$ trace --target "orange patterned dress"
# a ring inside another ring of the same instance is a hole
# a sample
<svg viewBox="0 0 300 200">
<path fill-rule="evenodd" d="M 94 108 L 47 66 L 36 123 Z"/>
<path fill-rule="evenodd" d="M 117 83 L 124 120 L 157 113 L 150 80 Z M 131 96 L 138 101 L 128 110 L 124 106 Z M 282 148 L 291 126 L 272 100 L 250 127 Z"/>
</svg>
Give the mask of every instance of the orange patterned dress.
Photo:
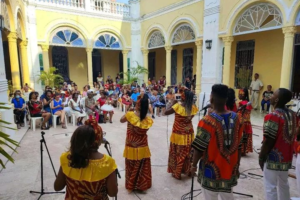
<svg viewBox="0 0 300 200">
<path fill-rule="evenodd" d="M 151 118 L 147 117 L 141 122 L 140 119 L 134 112 L 127 112 L 125 116 L 128 122 L 127 129 L 126 145 L 123 156 L 125 157 L 125 163 L 126 175 L 125 185 L 126 189 L 131 191 L 134 190 L 139 190 L 144 191 L 152 187 L 151 162 L 150 158 L 151 156 L 150 150 L 148 144 L 147 132 L 154 122 Z"/>
<path fill-rule="evenodd" d="M 191 144 L 194 139 L 194 131 L 192 123 L 192 118 L 196 115 L 198 111 L 197 107 L 193 105 L 191 116 L 187 116 L 184 107 L 177 103 L 172 107 L 175 112 L 175 121 L 173 127 L 172 134 L 170 140 L 169 158 L 168 165 L 168 173 L 172 173 L 172 176 L 177 179 L 181 179 L 181 174 L 185 173 L 186 175 L 190 171 L 191 155 Z"/>
<path fill-rule="evenodd" d="M 89 164 L 86 168 L 76 169 L 78 168 L 73 168 L 69 166 L 69 162 L 68 156 L 71 152 L 66 152 L 61 155 L 60 159 L 62 170 L 66 177 L 66 193 L 65 200 L 85 200 L 89 199 L 98 200 L 109 200 L 107 193 L 106 183 L 108 176 L 114 172 L 117 168 L 114 159 L 106 155 L 104 155 L 102 159 L 94 160 L 89 160 Z"/>
</svg>

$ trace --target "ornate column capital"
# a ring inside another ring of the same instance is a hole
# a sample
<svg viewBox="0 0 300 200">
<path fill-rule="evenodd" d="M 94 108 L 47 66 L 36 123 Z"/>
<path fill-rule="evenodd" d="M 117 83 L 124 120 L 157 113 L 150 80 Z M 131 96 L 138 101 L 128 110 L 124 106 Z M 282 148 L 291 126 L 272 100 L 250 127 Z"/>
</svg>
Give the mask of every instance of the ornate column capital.
<svg viewBox="0 0 300 200">
<path fill-rule="evenodd" d="M 230 44 L 234 41 L 234 37 L 232 36 L 224 36 L 226 37 L 222 37 L 222 39 L 226 46 L 227 45 L 232 45 Z"/>
<path fill-rule="evenodd" d="M 144 55 L 148 55 L 149 54 L 149 50 L 147 49 L 142 49 L 143 56 Z"/>
<path fill-rule="evenodd" d="M 43 52 L 48 52 L 49 48 L 49 44 L 43 44 L 39 45 L 41 46 Z"/>
<path fill-rule="evenodd" d="M 168 52 L 172 52 L 170 51 L 174 48 L 171 46 L 165 46 L 165 50 Z"/>
<path fill-rule="evenodd" d="M 93 49 L 94 48 L 86 48 L 86 52 L 88 53 L 92 53 Z"/>
<path fill-rule="evenodd" d="M 129 52 L 129 50 L 122 50 L 122 54 L 125 55 L 123 54 L 128 54 Z"/>
<path fill-rule="evenodd" d="M 17 33 L 15 32 L 10 32 L 7 37 L 9 42 L 16 42 L 18 37 L 17 38 Z"/>
<path fill-rule="evenodd" d="M 203 40 L 201 39 L 199 39 L 195 41 L 195 43 L 197 47 L 201 47 L 202 49 L 203 44 Z"/>
<path fill-rule="evenodd" d="M 297 31 L 295 26 L 289 26 L 287 27 L 283 27 L 282 29 L 283 31 L 283 35 L 284 33 L 285 37 L 294 37 L 294 36 Z"/>
<path fill-rule="evenodd" d="M 27 48 L 28 44 L 28 40 L 24 40 L 20 42 L 20 47 L 23 48 Z"/>
</svg>

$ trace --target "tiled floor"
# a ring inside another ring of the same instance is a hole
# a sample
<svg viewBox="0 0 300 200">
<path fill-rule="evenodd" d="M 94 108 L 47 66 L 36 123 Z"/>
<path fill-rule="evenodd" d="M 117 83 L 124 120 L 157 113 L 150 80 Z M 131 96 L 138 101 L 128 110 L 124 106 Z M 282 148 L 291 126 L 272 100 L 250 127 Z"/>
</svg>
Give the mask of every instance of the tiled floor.
<svg viewBox="0 0 300 200">
<path fill-rule="evenodd" d="M 156 118 L 153 127 L 148 131 L 149 139 L 149 144 L 152 155 L 151 159 L 152 165 L 153 187 L 143 194 L 137 194 L 139 198 L 134 194 L 128 194 L 124 187 L 124 159 L 122 156 L 126 134 L 126 124 L 120 124 L 119 120 L 122 115 L 121 111 L 115 111 L 114 119 L 114 123 L 102 125 L 102 128 L 107 132 L 106 138 L 111 144 L 113 156 L 117 163 L 122 177 L 119 181 L 119 187 L 118 200 L 136 200 L 140 199 L 145 200 L 180 200 L 182 195 L 190 191 L 191 185 L 191 179 L 187 177 L 183 176 L 183 180 L 179 181 L 174 179 L 167 172 L 167 166 L 170 131 L 171 132 L 174 116 Z M 39 190 L 41 181 L 40 176 L 40 142 L 41 136 L 40 131 L 38 128 L 34 133 L 30 129 L 22 139 L 20 148 L 17 149 L 18 153 L 13 154 L 16 163 L 7 163 L 7 169 L 2 170 L 0 174 L 1 185 L 0 190 L 0 200 L 33 200 L 38 198 L 38 195 L 28 193 L 31 190 Z M 45 137 L 56 171 L 59 167 L 59 158 L 62 152 L 68 149 L 70 137 L 76 128 L 70 125 L 67 130 L 59 128 L 47 130 Z M 236 199 L 241 200 L 247 199 L 260 200 L 264 199 L 262 178 L 255 179 L 249 178 L 239 180 L 238 186 L 234 187 L 235 192 L 250 194 L 255 197 L 249 198 L 243 196 L 235 195 Z M 45 191 L 53 191 L 53 184 L 55 177 L 46 151 L 44 151 L 44 179 Z M 262 175 L 262 171 L 258 169 L 258 156 L 255 152 L 246 157 L 242 158 L 240 170 L 241 172 L 245 170 L 254 169 L 245 173 L 251 172 Z M 258 135 L 253 137 L 254 145 L 256 149 L 260 148 L 260 144 L 262 140 L 262 121 L 263 117 L 261 114 L 253 112 L 252 121 L 254 125 L 254 134 Z M 60 194 L 54 195 L 45 195 L 40 199 L 49 200 L 60 200 L 64 199 L 64 195 Z M 292 196 L 297 196 L 296 183 L 295 179 L 289 178 L 291 188 L 290 189 Z M 196 127 L 199 117 L 195 116 L 194 121 L 194 127 Z M 195 181 L 195 189 L 200 189 L 200 185 Z M 195 200 L 204 199 L 201 193 Z M 105 149 L 101 147 L 101 152 L 106 153 Z M 293 169 L 290 173 L 294 173 Z"/>
</svg>

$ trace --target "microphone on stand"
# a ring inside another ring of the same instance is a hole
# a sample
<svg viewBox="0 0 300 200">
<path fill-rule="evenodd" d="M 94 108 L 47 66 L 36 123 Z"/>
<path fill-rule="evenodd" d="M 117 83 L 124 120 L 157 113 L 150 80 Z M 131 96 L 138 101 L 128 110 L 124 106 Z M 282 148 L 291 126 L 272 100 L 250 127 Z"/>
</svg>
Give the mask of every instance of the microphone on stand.
<svg viewBox="0 0 300 200">
<path fill-rule="evenodd" d="M 110 144 L 103 136 L 103 139 L 101 143 L 106 145 L 109 144 Z"/>
<path fill-rule="evenodd" d="M 203 108 L 202 107 L 202 111 L 201 109 L 200 112 L 208 109 L 209 108 L 211 108 L 211 104 L 209 104 Z"/>
</svg>

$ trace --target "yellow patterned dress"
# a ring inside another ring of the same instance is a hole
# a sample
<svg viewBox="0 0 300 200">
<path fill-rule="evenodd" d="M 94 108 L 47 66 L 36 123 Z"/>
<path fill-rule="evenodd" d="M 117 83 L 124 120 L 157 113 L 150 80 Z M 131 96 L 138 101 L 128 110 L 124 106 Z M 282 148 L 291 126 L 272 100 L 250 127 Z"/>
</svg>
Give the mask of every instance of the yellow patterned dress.
<svg viewBox="0 0 300 200">
<path fill-rule="evenodd" d="M 191 145 L 194 139 L 194 131 L 192 123 L 192 118 L 196 115 L 198 111 L 197 107 L 193 105 L 192 109 L 191 116 L 187 116 L 184 107 L 178 103 L 172 107 L 175 112 L 175 119 L 173 127 L 172 134 L 170 140 L 169 158 L 168 165 L 168 173 L 172 173 L 173 177 L 177 179 L 181 179 L 181 174 L 185 173 L 186 175 L 190 171 L 191 155 Z"/>
<path fill-rule="evenodd" d="M 150 158 L 151 156 L 150 150 L 148 144 L 147 132 L 154 122 L 151 118 L 147 117 L 141 122 L 140 119 L 134 112 L 127 112 L 125 116 L 128 122 L 127 129 L 126 145 L 123 156 L 125 157 L 125 163 L 126 175 L 125 186 L 127 190 L 139 190 L 144 191 L 152 187 L 151 162 Z"/>
<path fill-rule="evenodd" d="M 98 200 L 108 200 L 106 184 L 108 176 L 114 172 L 117 168 L 116 164 L 114 159 L 106 155 L 104 155 L 102 159 L 93 160 L 89 160 L 89 164 L 87 167 L 79 169 L 70 167 L 69 165 L 70 161 L 68 158 L 71 152 L 67 152 L 62 154 L 60 159 L 62 170 L 66 177 L 66 193 L 65 200 L 91 200 L 89 199 Z"/>
</svg>

